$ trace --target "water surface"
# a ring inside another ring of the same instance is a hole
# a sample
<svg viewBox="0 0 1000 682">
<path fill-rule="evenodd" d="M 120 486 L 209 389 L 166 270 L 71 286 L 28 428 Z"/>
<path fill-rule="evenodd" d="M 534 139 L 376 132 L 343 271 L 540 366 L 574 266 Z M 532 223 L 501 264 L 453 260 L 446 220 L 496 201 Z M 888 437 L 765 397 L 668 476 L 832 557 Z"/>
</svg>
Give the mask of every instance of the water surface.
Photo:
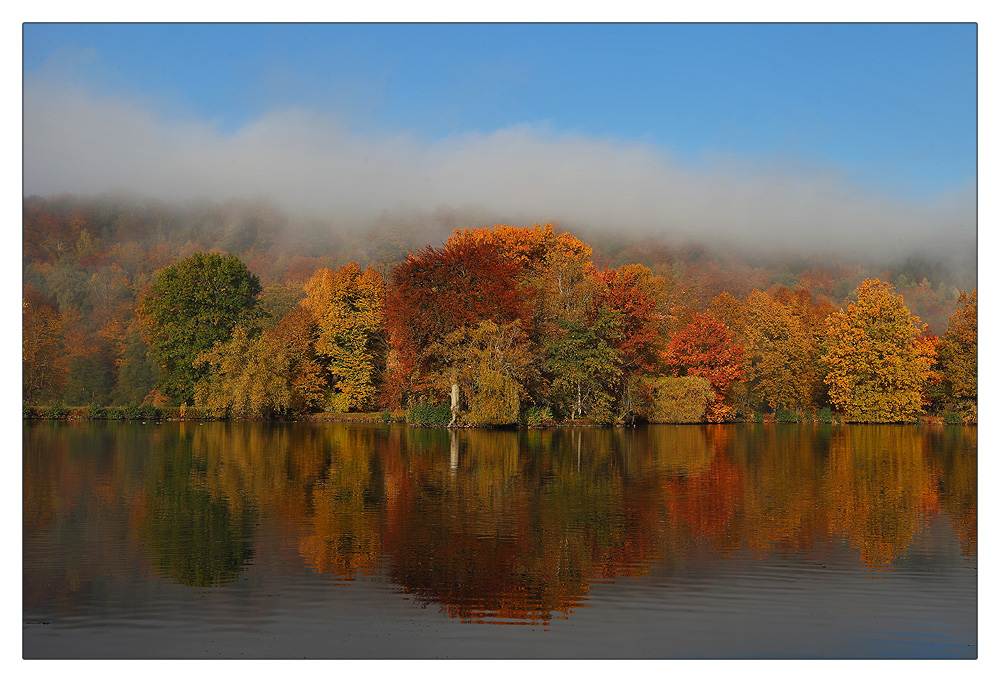
<svg viewBox="0 0 1000 682">
<path fill-rule="evenodd" d="M 977 655 L 976 428 L 962 427 L 765 425 L 499 431 L 418 429 L 395 425 L 334 424 L 25 422 L 23 436 L 23 655 L 27 658 L 435 658 L 870 658 L 971 658 Z"/>
</svg>

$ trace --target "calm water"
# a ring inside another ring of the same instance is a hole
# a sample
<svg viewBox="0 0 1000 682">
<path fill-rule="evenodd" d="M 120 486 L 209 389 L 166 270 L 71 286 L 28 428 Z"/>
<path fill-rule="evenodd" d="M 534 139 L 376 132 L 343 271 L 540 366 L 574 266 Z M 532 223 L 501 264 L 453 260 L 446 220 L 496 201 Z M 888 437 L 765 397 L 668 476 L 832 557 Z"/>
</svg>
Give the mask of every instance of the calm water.
<svg viewBox="0 0 1000 682">
<path fill-rule="evenodd" d="M 329 658 L 684 658 L 725 657 L 971 658 L 977 656 L 976 429 L 959 427 L 855 426 L 660 426 L 631 429 L 574 429 L 510 432 L 424 430 L 393 425 L 206 423 L 25 423 L 23 434 L 23 655 L 27 658 L 197 658 L 210 657 Z"/>
</svg>

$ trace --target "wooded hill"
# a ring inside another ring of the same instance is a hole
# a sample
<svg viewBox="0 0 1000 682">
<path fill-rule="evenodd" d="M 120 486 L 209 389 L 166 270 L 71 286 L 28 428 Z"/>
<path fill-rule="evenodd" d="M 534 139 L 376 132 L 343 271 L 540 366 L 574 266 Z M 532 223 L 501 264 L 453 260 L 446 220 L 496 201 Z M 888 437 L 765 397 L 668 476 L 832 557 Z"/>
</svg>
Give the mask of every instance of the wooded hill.
<svg viewBox="0 0 1000 682">
<path fill-rule="evenodd" d="M 697 245 L 597 235 L 584 241 L 554 226 L 466 228 L 441 213 L 432 220 L 394 221 L 385 217 L 367 231 L 301 223 L 262 203 L 209 201 L 178 206 L 135 197 L 26 197 L 23 223 L 24 399 L 27 404 L 193 404 L 218 416 L 270 417 L 318 410 L 353 411 L 447 403 L 455 385 L 459 392 L 458 423 L 499 424 L 582 417 L 604 423 L 649 418 L 655 421 L 747 420 L 780 411 L 810 412 L 827 408 L 861 421 L 908 421 L 923 411 L 967 413 L 975 404 L 975 278 L 915 257 L 893 266 L 850 265 L 830 257 L 772 259 L 770 263 Z M 853 336 L 855 348 L 865 346 L 870 356 L 852 355 L 837 339 Z M 878 335 L 880 349 L 857 342 Z M 895 368 L 890 382 L 883 373 L 886 361 Z"/>
</svg>

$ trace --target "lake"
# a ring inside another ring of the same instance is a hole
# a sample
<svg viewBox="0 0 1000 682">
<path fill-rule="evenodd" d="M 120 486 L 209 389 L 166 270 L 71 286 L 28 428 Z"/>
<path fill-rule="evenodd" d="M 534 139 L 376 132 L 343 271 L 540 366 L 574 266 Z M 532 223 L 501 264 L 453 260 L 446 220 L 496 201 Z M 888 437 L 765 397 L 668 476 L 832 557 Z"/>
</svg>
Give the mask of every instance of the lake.
<svg viewBox="0 0 1000 682">
<path fill-rule="evenodd" d="M 396 424 L 196 422 L 23 422 L 23 657 L 32 658 L 977 658 L 977 432 L 975 427 L 872 425 L 707 425 L 505 431 L 420 429 Z"/>
</svg>

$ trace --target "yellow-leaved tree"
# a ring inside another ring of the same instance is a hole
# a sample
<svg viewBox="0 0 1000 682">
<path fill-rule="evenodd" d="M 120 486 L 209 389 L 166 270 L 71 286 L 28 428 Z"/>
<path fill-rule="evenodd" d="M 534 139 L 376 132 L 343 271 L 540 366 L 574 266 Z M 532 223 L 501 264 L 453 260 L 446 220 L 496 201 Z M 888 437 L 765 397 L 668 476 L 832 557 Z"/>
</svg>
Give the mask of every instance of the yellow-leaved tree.
<svg viewBox="0 0 1000 682">
<path fill-rule="evenodd" d="M 764 292 L 754 289 L 747 298 L 744 310 L 746 382 L 753 395 L 774 408 L 810 407 L 813 378 L 811 339 L 806 328 L 790 310 Z"/>
<path fill-rule="evenodd" d="M 230 341 L 216 343 L 212 349 L 199 355 L 194 363 L 209 367 L 208 375 L 195 384 L 195 405 L 218 417 L 266 418 L 308 412 L 320 404 L 325 386 L 312 346 L 315 335 L 315 322 L 310 312 L 300 306 L 295 308 L 275 326 L 256 336 L 243 325 L 236 328 Z"/>
<path fill-rule="evenodd" d="M 328 375 L 333 392 L 327 405 L 330 409 L 341 412 L 372 407 L 376 393 L 376 385 L 384 368 L 386 349 L 383 327 L 384 315 L 385 281 L 379 272 L 370 267 L 363 271 L 354 263 L 349 263 L 335 272 L 325 268 L 316 272 L 306 285 L 306 297 L 301 304 L 312 312 L 317 324 L 316 352 Z"/>
<path fill-rule="evenodd" d="M 828 350 L 824 358 L 829 368 L 825 381 L 828 386 L 831 403 L 844 411 L 846 420 L 858 422 L 900 422 L 916 420 L 922 410 L 922 386 L 936 355 L 933 344 L 919 342 L 926 328 L 909 310 L 892 285 L 870 277 L 857 288 L 857 302 L 831 315 L 828 330 Z"/>
</svg>

